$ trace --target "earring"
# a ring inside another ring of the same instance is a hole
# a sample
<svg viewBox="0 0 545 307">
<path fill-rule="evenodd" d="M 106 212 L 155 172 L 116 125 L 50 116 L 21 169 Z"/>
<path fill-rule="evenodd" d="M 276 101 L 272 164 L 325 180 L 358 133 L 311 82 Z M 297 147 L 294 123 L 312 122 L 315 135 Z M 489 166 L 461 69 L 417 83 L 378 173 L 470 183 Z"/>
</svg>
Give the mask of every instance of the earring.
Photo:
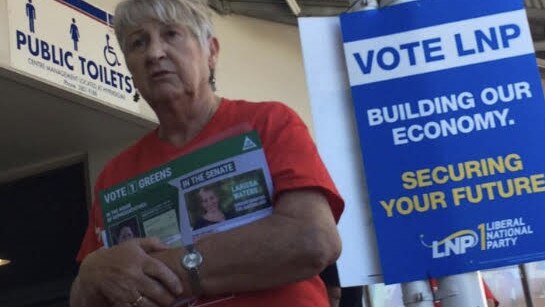
<svg viewBox="0 0 545 307">
<path fill-rule="evenodd" d="M 134 102 L 138 102 L 140 99 L 140 95 L 138 91 L 139 90 L 135 90 L 135 92 L 133 96 L 133 100 Z"/>
<path fill-rule="evenodd" d="M 215 70 L 212 68 L 210 68 L 210 70 L 209 83 L 212 89 L 212 91 L 216 92 L 216 85 Z"/>
</svg>

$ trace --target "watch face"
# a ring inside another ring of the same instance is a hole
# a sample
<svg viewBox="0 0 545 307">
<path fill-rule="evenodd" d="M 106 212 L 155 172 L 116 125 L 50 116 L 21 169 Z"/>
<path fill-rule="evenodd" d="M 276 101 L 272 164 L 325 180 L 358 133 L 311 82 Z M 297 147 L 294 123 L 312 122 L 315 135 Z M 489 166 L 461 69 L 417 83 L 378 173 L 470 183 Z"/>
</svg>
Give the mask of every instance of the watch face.
<svg viewBox="0 0 545 307">
<path fill-rule="evenodd" d="M 183 257 L 183 258 L 182 262 L 185 267 L 189 269 L 192 269 L 197 267 L 201 264 L 203 259 L 201 254 L 195 251 L 188 253 Z"/>
</svg>

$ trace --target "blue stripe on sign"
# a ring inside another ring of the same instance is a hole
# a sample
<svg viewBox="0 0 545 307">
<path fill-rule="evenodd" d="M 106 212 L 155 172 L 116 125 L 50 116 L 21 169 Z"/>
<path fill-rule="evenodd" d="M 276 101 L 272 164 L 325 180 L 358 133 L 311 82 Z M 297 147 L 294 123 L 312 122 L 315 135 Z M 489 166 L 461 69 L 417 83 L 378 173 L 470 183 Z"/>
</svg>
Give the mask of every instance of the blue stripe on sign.
<svg viewBox="0 0 545 307">
<path fill-rule="evenodd" d="M 80 12 L 89 16 L 107 25 L 112 24 L 113 16 L 102 10 L 84 1 L 80 0 L 56 0 L 59 2 L 65 4 L 74 9 L 80 11 Z"/>
<path fill-rule="evenodd" d="M 517 10 L 524 8 L 523 0 L 456 0 L 456 5 L 454 9 L 451 5 L 445 6 L 443 1 L 427 0 L 416 0 L 418 1 L 409 2 L 373 10 L 350 13 L 345 13 L 340 16 L 343 36 L 343 42 L 349 42 L 421 28 L 468 19 L 494 14 Z M 409 15 L 411 22 L 407 23 L 395 22 L 401 20 L 406 20 Z M 427 9 L 417 9 L 424 5 Z M 471 6 L 471 10 L 467 9 Z"/>
</svg>

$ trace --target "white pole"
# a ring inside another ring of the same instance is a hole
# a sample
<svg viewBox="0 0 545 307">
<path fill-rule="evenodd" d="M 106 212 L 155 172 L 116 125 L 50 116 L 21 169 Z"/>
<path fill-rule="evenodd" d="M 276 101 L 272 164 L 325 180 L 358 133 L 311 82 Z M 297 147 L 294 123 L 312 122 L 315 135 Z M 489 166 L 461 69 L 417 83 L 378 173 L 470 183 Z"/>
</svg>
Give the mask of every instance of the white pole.
<svg viewBox="0 0 545 307">
<path fill-rule="evenodd" d="M 433 294 L 429 285 L 427 281 L 413 281 L 415 282 L 404 283 L 401 285 L 402 289 L 403 301 L 404 305 L 408 307 L 433 307 Z"/>
<path fill-rule="evenodd" d="M 481 276 L 479 272 L 470 272 L 446 277 L 439 279 L 439 283 L 438 298 L 441 303 L 441 307 L 457 307 L 461 306 L 468 307 L 487 307 Z"/>
</svg>

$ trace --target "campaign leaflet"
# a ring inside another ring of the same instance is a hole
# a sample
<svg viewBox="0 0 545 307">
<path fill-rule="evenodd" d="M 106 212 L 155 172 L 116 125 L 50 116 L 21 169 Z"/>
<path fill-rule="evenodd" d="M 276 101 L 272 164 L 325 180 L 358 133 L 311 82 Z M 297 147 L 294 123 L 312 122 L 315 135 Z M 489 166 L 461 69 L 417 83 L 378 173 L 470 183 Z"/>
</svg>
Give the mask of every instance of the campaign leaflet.
<svg viewBox="0 0 545 307">
<path fill-rule="evenodd" d="M 271 198 L 273 191 L 272 181 L 262 146 L 258 134 L 253 131 L 229 138 L 190 153 L 108 189 L 101 191 L 99 196 L 105 227 L 103 235 L 105 246 L 113 246 L 131 238 L 140 237 L 158 237 L 162 242 L 171 246 L 191 245 L 198 237 L 215 232 L 219 232 L 243 225 L 270 215 L 272 211 L 272 202 Z"/>
<path fill-rule="evenodd" d="M 385 283 L 407 282 L 545 259 L 545 160 L 543 156 L 543 138 L 545 134 L 545 103 L 524 4 L 521 0 L 485 1 L 461 0 L 421 0 L 378 9 L 341 15 L 341 22 L 344 48 L 360 142 Z"/>
</svg>

